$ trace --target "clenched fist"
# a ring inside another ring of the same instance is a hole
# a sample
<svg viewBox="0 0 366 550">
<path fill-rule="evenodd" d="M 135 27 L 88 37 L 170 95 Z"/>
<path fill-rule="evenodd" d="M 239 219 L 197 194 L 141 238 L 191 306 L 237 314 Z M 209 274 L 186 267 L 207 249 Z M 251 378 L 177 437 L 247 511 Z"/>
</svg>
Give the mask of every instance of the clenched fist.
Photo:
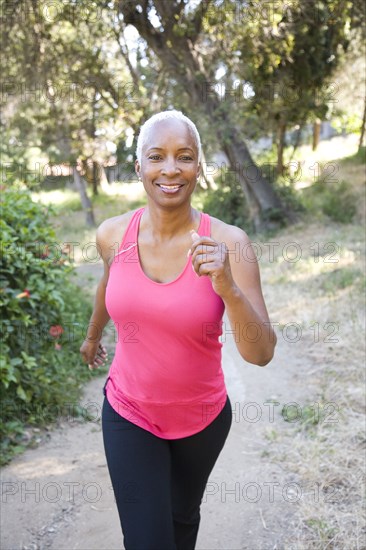
<svg viewBox="0 0 366 550">
<path fill-rule="evenodd" d="M 230 265 L 227 247 L 225 243 L 219 243 L 210 237 L 205 236 L 201 236 L 191 229 L 192 244 L 189 253 L 192 257 L 192 267 L 198 276 L 206 275 L 210 277 L 214 291 L 222 298 L 229 293 L 235 286 L 231 270 Z"/>
<path fill-rule="evenodd" d="M 104 364 L 107 358 L 107 351 L 105 347 L 100 342 L 96 342 L 86 339 L 83 343 L 80 349 L 81 354 L 84 362 L 88 363 L 89 370 L 95 369 Z"/>
</svg>

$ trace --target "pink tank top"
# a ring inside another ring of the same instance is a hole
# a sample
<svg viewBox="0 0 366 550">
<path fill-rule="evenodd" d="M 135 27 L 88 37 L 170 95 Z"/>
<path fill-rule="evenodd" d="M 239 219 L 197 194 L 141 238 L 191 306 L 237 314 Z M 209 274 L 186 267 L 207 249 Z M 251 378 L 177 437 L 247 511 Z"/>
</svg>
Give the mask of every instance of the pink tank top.
<svg viewBox="0 0 366 550">
<path fill-rule="evenodd" d="M 115 411 L 131 422 L 162 438 L 175 439 L 192 435 L 202 430 L 218 416 L 226 402 L 227 394 L 221 363 L 221 343 L 218 339 L 222 332 L 223 301 L 213 290 L 210 278 L 206 276 L 198 277 L 192 269 L 192 261 L 190 255 L 183 270 L 175 280 L 167 283 L 156 283 L 144 273 L 140 264 L 137 244 L 140 219 L 146 207 L 135 210 L 119 248 L 110 267 L 110 273 L 106 291 L 106 308 L 115 325 L 118 339 L 106 386 L 107 399 Z M 198 232 L 202 236 L 210 236 L 210 216 L 202 212 Z"/>
</svg>

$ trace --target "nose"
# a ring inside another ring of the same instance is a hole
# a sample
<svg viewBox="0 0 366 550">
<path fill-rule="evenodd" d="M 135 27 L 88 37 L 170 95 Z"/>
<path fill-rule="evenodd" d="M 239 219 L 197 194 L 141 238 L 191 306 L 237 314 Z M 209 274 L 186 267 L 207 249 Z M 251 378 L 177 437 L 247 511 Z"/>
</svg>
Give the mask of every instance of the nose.
<svg viewBox="0 0 366 550">
<path fill-rule="evenodd" d="M 179 168 L 177 164 L 176 160 L 174 156 L 167 156 L 161 169 L 162 176 L 163 175 L 170 177 L 168 176 L 173 176 L 179 173 Z"/>
</svg>

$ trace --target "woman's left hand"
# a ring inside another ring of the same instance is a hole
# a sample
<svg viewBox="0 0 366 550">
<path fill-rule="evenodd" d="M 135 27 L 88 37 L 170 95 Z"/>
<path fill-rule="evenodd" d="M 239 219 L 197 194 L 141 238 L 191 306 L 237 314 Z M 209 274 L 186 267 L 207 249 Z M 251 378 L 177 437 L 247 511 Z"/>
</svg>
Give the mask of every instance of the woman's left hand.
<svg viewBox="0 0 366 550">
<path fill-rule="evenodd" d="M 236 287 L 232 274 L 229 260 L 228 249 L 225 243 L 219 243 L 210 237 L 197 235 L 199 234 L 191 229 L 192 244 L 189 252 L 192 257 L 192 265 L 194 270 L 198 276 L 206 275 L 210 277 L 214 291 L 222 298 L 230 294 Z"/>
</svg>

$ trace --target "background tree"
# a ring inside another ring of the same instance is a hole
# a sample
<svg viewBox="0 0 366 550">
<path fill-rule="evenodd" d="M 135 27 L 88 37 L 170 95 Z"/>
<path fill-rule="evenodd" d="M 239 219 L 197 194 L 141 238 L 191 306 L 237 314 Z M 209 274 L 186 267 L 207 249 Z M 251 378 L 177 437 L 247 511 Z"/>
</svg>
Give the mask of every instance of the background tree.
<svg viewBox="0 0 366 550">
<path fill-rule="evenodd" d="M 108 146 L 116 141 L 117 136 L 123 135 L 130 126 L 135 127 L 142 113 L 143 97 L 139 98 L 140 107 L 136 108 L 136 98 L 131 102 L 130 73 L 127 68 L 125 59 L 118 53 L 106 10 L 97 11 L 95 4 L 90 11 L 87 2 L 80 2 L 73 6 L 68 3 L 55 5 L 58 11 L 51 14 L 48 3 L 35 0 L 12 4 L 12 10 L 8 14 L 7 26 L 3 36 L 6 53 L 2 69 L 5 79 L 3 99 L 7 106 L 3 109 L 3 121 L 9 130 L 9 139 L 20 148 L 37 147 L 42 153 L 44 164 L 67 163 L 72 167 L 75 187 L 79 192 L 89 225 L 94 223 L 92 205 L 87 193 L 83 175 L 92 184 L 95 194 L 99 183 L 106 180 L 103 166 L 110 158 L 113 152 Z M 44 174 L 42 170 L 36 179 L 38 183 Z M 20 170 L 23 174 L 27 171 L 20 166 Z M 114 49 L 118 55 L 113 56 Z"/>
<path fill-rule="evenodd" d="M 301 128 L 306 122 L 314 122 L 316 130 L 320 130 L 320 121 L 325 119 L 329 110 L 337 100 L 338 87 L 334 79 L 335 71 L 348 48 L 351 34 L 352 3 L 341 0 L 310 0 L 306 2 L 294 1 L 284 6 L 280 3 L 270 3 L 258 0 L 248 3 L 245 24 L 235 21 L 231 48 L 239 53 L 231 69 L 235 76 L 248 84 L 247 92 L 251 95 L 247 103 L 249 108 L 262 123 L 262 131 L 273 134 L 277 149 L 277 174 L 283 174 L 284 168 L 283 157 L 286 131 L 298 124 Z"/>
<path fill-rule="evenodd" d="M 2 28 L 3 125 L 6 141 L 3 150 L 10 174 L 14 168 L 13 152 L 18 164 L 27 165 L 37 154 L 46 162 L 63 162 L 74 166 L 75 184 L 79 191 L 90 223 L 94 221 L 87 183 L 97 195 L 99 185 L 106 182 L 105 165 L 115 162 L 126 164 L 131 172 L 136 137 L 142 122 L 155 111 L 175 107 L 189 113 L 200 128 L 207 158 L 219 151 L 225 152 L 229 164 L 223 172 L 234 193 L 240 192 L 245 197 L 251 219 L 257 229 L 273 226 L 293 218 L 292 209 L 281 201 L 273 185 L 255 165 L 246 140 L 272 134 L 277 145 L 277 169 L 282 172 L 286 131 L 337 113 L 332 104 L 338 91 L 333 86 L 335 72 L 350 44 L 354 39 L 353 30 L 363 28 L 361 0 L 317 0 L 269 3 L 265 0 L 241 3 L 234 0 L 150 0 L 95 3 L 84 0 L 74 3 L 50 3 L 43 0 L 24 0 L 15 3 L 2 0 L 5 23 Z M 206 176 L 206 188 L 211 186 Z"/>
</svg>

